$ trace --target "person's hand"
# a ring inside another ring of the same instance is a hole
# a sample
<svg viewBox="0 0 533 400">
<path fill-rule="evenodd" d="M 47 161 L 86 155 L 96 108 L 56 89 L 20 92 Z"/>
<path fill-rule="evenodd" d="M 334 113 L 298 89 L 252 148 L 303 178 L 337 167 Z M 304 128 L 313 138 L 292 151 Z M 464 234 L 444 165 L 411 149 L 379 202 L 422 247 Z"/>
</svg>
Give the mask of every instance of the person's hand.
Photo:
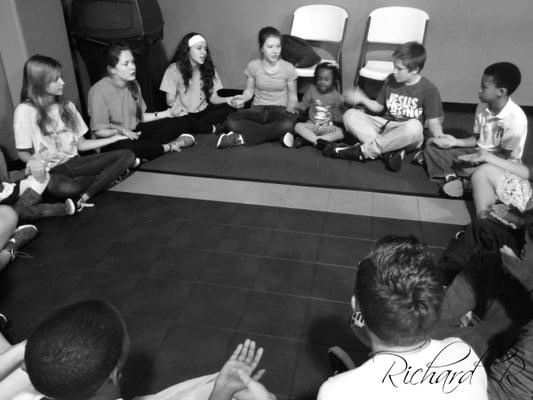
<svg viewBox="0 0 533 400">
<path fill-rule="evenodd" d="M 124 140 L 129 140 L 128 136 L 117 134 L 113 136 L 112 135 L 113 142 L 116 142 Z"/>
<path fill-rule="evenodd" d="M 256 342 L 246 338 L 244 344 L 239 344 L 229 359 L 222 368 L 216 380 L 211 399 L 221 400 L 231 398 L 232 396 L 238 398 L 238 393 L 246 387 L 238 375 L 239 370 L 243 371 L 257 380 L 264 374 L 265 370 L 260 370 L 253 374 L 261 359 L 263 352 L 263 348 L 256 349 Z"/>
<path fill-rule="evenodd" d="M 42 183 L 46 181 L 46 173 L 47 173 L 45 165 L 42 161 L 34 159 L 32 159 L 27 162 L 26 167 L 26 168 L 29 172 L 38 182 Z"/>
<path fill-rule="evenodd" d="M 172 117 L 179 117 L 184 116 L 188 114 L 187 110 L 181 104 L 177 103 L 175 103 L 169 110 L 169 116 Z"/>
<path fill-rule="evenodd" d="M 354 105 L 356 105 L 362 103 L 368 98 L 364 91 L 357 86 L 353 88 L 346 91 L 344 95 L 344 101 L 349 104 Z"/>
<path fill-rule="evenodd" d="M 286 111 L 291 114 L 296 114 L 298 113 L 298 109 L 296 107 L 292 105 L 293 106 L 288 106 L 286 107 Z"/>
<path fill-rule="evenodd" d="M 447 134 L 445 134 L 442 136 L 432 138 L 430 143 L 442 149 L 448 149 L 453 147 L 456 146 L 457 142 L 456 138 L 454 136 Z"/>
<path fill-rule="evenodd" d="M 139 131 L 133 131 L 128 129 L 122 128 L 120 128 L 119 131 L 119 135 L 122 135 L 126 137 L 127 139 L 132 140 L 137 140 L 141 134 L 143 132 Z"/>
<path fill-rule="evenodd" d="M 238 393 L 238 396 L 234 396 L 239 400 L 276 400 L 276 396 L 271 393 L 267 390 L 263 384 L 252 378 L 242 370 L 238 370 L 238 375 L 240 379 L 245 386 L 244 390 Z"/>
<path fill-rule="evenodd" d="M 233 96 L 231 102 L 229 103 L 230 105 L 231 106 L 237 109 L 243 108 L 245 103 L 245 99 L 244 99 L 243 95 L 235 95 L 237 96 Z"/>
<path fill-rule="evenodd" d="M 522 250 L 520 257 L 508 246 L 505 245 L 500 248 L 500 255 L 503 268 L 507 271 L 525 288 L 529 291 L 533 291 L 533 266 L 530 259 L 529 261 L 526 257 L 526 252 Z M 525 246 L 531 245 L 527 239 Z"/>
</svg>

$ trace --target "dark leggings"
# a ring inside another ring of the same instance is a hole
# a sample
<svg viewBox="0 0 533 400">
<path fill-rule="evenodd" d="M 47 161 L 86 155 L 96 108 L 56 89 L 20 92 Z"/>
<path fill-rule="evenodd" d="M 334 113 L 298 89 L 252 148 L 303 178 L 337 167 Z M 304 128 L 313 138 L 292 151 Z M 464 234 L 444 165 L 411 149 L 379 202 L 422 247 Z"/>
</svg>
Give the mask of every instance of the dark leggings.
<svg viewBox="0 0 533 400">
<path fill-rule="evenodd" d="M 176 117 L 174 118 L 167 118 L 138 124 L 134 131 L 141 131 L 142 133 L 137 140 L 123 140 L 109 145 L 102 149 L 105 151 L 109 151 L 123 149 L 131 150 L 138 158 L 149 160 L 161 156 L 164 152 L 163 145 L 175 140 L 178 136 L 189 128 L 189 123 L 184 117 Z"/>
<path fill-rule="evenodd" d="M 246 145 L 255 145 L 266 142 L 279 140 L 285 133 L 293 131 L 297 116 L 287 112 L 285 106 L 252 106 L 251 108 L 240 110 L 229 115 L 226 121 L 228 129 L 242 135 Z"/>
<path fill-rule="evenodd" d="M 124 171 L 133 165 L 135 156 L 130 150 L 118 150 L 85 156 L 77 156 L 68 160 L 61 164 L 54 167 L 50 170 L 51 179 L 47 188 L 47 192 L 58 198 L 66 198 L 76 196 L 85 193 L 91 197 L 104 190 L 125 172 Z"/>
<path fill-rule="evenodd" d="M 209 104 L 206 109 L 197 113 L 189 113 L 185 118 L 188 124 L 188 128 L 191 133 L 208 134 L 213 132 L 213 125 L 220 123 L 225 121 L 228 115 L 235 110 L 227 104 L 221 104 L 217 105 Z"/>
</svg>

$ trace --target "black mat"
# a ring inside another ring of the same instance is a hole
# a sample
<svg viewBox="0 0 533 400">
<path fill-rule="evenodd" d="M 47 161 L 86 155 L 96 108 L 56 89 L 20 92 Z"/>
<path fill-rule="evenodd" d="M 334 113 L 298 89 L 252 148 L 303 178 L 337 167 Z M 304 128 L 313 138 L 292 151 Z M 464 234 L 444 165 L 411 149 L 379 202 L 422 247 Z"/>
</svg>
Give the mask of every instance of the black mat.
<svg viewBox="0 0 533 400">
<path fill-rule="evenodd" d="M 326 158 L 311 147 L 304 147 L 297 149 L 286 149 L 278 143 L 268 143 L 257 146 L 218 150 L 215 146 L 217 137 L 213 135 L 197 135 L 198 144 L 179 153 L 168 154 L 143 165 L 140 169 L 144 171 L 210 177 L 322 187 L 348 189 L 438 197 L 438 185 L 429 181 L 423 168 L 410 164 L 412 154 L 407 156 L 400 171 L 395 173 L 386 170 L 382 161 L 352 162 Z M 447 113 L 445 127 L 460 132 L 470 130 L 473 118 L 472 114 L 456 113 Z"/>
</svg>

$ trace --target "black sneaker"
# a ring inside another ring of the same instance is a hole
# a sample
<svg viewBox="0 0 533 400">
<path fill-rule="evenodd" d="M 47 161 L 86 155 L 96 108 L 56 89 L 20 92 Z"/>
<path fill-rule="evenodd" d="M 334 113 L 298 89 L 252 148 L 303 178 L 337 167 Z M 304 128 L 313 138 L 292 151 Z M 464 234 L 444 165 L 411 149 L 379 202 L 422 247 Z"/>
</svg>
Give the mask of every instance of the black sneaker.
<svg viewBox="0 0 533 400">
<path fill-rule="evenodd" d="M 6 316 L 5 315 L 0 313 L 0 332 L 3 332 L 7 329 L 8 323 L 9 322 Z"/>
<path fill-rule="evenodd" d="M 414 155 L 411 162 L 412 162 L 412 164 L 424 167 L 426 165 L 425 161 L 424 152 L 423 150 L 418 150 Z"/>
<path fill-rule="evenodd" d="M 326 146 L 331 145 L 331 142 L 326 141 L 326 140 L 318 138 L 315 147 L 318 151 L 322 151 Z"/>
<path fill-rule="evenodd" d="M 405 150 L 395 150 L 397 151 L 393 151 L 382 154 L 382 158 L 385 164 L 387 170 L 393 171 L 394 172 L 398 172 L 401 168 L 403 159 L 405 154 Z"/>
<path fill-rule="evenodd" d="M 294 148 L 299 148 L 306 145 L 308 142 L 303 139 L 302 137 L 298 136 L 297 135 L 294 139 Z"/>
<path fill-rule="evenodd" d="M 360 161 L 364 162 L 365 160 L 364 154 L 362 152 L 361 147 L 361 143 L 358 143 L 354 145 L 344 145 L 342 144 L 335 146 L 331 152 L 331 158 L 350 160 Z"/>
<path fill-rule="evenodd" d="M 328 358 L 331 369 L 334 375 L 348 371 L 355 368 L 355 364 L 351 358 L 345 350 L 338 346 L 335 346 L 328 349 Z"/>
<path fill-rule="evenodd" d="M 10 252 L 11 256 L 10 257 L 12 261 L 20 251 L 23 246 L 30 241 L 37 235 L 38 231 L 36 226 L 28 224 L 29 225 L 21 225 L 15 229 L 11 238 L 6 244 L 2 250 L 6 250 Z"/>
</svg>

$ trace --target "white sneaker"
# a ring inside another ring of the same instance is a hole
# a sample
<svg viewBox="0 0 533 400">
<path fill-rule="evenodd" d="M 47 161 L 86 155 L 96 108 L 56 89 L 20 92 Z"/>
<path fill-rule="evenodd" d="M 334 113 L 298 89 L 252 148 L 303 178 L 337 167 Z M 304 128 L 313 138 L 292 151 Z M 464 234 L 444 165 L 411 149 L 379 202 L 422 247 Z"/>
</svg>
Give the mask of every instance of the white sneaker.
<svg viewBox="0 0 533 400">
<path fill-rule="evenodd" d="M 294 136 L 292 133 L 288 132 L 283 136 L 282 140 L 282 144 L 286 147 L 289 148 L 293 148 L 294 146 Z"/>
</svg>

